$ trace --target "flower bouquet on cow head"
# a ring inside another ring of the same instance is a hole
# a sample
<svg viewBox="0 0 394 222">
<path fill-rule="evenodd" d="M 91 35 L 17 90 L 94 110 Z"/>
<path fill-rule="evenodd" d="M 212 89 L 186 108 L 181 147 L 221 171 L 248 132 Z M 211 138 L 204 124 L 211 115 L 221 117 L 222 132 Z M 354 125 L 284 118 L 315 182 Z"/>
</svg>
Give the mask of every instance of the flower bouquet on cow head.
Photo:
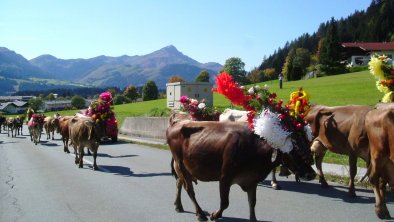
<svg viewBox="0 0 394 222">
<path fill-rule="evenodd" d="M 108 123 L 109 122 L 116 122 L 115 116 L 113 111 L 113 107 L 111 105 L 112 100 L 112 96 L 110 92 L 103 92 L 105 93 L 101 93 L 98 100 L 92 101 L 87 111 L 87 115 L 91 117 L 96 122 L 104 121 Z"/>
<path fill-rule="evenodd" d="M 238 83 L 234 82 L 232 76 L 223 71 L 216 78 L 216 83 L 217 87 L 212 90 L 224 95 L 227 98 L 235 105 L 243 107 L 248 112 L 248 120 L 250 128 L 254 131 L 254 133 L 265 139 L 271 146 L 277 149 L 280 149 L 285 152 L 289 152 L 293 147 L 292 141 L 287 139 L 295 134 L 304 135 L 310 140 L 312 139 L 310 128 L 307 123 L 303 120 L 302 115 L 293 115 L 289 106 L 283 106 L 283 100 L 276 101 L 277 93 L 271 93 L 267 84 L 263 87 L 253 86 L 247 89 L 238 85 Z"/>
<path fill-rule="evenodd" d="M 370 62 L 368 63 L 371 74 L 373 74 L 377 80 L 376 83 L 377 89 L 385 94 L 383 98 L 382 97 L 382 102 L 385 103 L 394 102 L 394 93 L 393 95 L 394 87 L 394 66 L 389 64 L 393 62 L 392 61 L 391 59 L 384 55 L 380 55 L 374 54 L 371 58 Z"/>
<path fill-rule="evenodd" d="M 194 120 L 199 121 L 218 121 L 221 113 L 214 108 L 210 107 L 207 107 L 203 100 L 200 102 L 195 99 L 188 98 L 187 96 L 181 96 L 179 100 L 182 106 L 182 111 L 188 112 Z"/>
</svg>

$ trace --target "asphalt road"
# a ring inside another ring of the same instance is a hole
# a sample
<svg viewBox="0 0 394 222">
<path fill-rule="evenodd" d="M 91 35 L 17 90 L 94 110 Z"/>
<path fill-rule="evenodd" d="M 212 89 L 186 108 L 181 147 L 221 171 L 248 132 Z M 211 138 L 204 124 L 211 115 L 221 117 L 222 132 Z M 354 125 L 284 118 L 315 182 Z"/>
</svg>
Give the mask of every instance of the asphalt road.
<svg viewBox="0 0 394 222">
<path fill-rule="evenodd" d="M 63 152 L 59 134 L 55 135 L 55 140 L 46 140 L 45 134 L 40 144 L 34 145 L 27 136 L 8 137 L 4 132 L 0 135 L 0 222 L 23 221 L 42 222 L 65 221 L 69 222 L 148 221 L 196 221 L 192 204 L 186 193 L 182 195 L 185 213 L 176 213 L 173 203 L 175 199 L 175 180 L 170 173 L 170 152 L 135 144 L 121 142 L 114 144 L 102 144 L 99 148 L 99 154 L 97 161 L 100 171 L 93 171 L 91 167 L 92 156 L 87 156 L 83 170 L 74 165 L 74 156 Z M 337 184 L 328 189 L 321 189 L 317 181 L 299 183 L 295 183 L 293 177 L 285 178 L 279 177 L 283 190 L 275 191 L 268 187 L 269 181 L 265 181 L 258 186 L 257 195 L 256 216 L 259 221 L 331 221 L 335 222 L 350 221 L 379 221 L 374 212 L 374 195 L 370 188 L 357 188 L 358 197 L 353 199 L 347 196 L 347 188 Z M 230 205 L 220 221 L 235 222 L 248 221 L 249 215 L 247 196 L 238 186 L 232 186 L 230 196 Z M 195 189 L 197 199 L 204 210 L 210 213 L 217 209 L 219 204 L 218 182 L 199 182 Z M 388 209 L 394 215 L 393 199 L 390 195 Z M 28 135 L 25 128 L 24 135 Z"/>
</svg>

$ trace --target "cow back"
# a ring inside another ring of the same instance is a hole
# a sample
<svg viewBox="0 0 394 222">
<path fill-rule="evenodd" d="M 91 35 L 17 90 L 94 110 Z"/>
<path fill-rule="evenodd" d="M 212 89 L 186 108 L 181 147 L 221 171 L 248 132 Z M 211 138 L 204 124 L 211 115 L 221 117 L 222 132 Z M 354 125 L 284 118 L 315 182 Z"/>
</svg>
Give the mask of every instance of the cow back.
<svg viewBox="0 0 394 222">
<path fill-rule="evenodd" d="M 359 153 L 364 160 L 367 160 L 368 156 L 368 139 L 365 128 L 365 115 L 373 108 L 368 106 L 351 105 L 349 106 L 338 106 L 334 107 L 320 106 L 313 106 L 306 117 L 306 121 L 311 125 L 313 135 L 318 140 L 326 147 L 333 152 L 347 155 L 351 152 Z"/>
</svg>

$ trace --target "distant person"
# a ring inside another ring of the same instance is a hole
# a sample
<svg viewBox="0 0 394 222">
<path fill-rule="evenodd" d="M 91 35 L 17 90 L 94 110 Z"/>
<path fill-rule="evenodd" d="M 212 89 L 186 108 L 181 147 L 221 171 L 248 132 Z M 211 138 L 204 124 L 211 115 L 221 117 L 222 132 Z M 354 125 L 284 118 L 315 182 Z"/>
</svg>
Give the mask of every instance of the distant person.
<svg viewBox="0 0 394 222">
<path fill-rule="evenodd" d="M 278 77 L 279 79 L 279 83 L 280 89 L 282 89 L 283 83 L 283 77 L 284 77 L 282 73 L 280 73 Z"/>
</svg>

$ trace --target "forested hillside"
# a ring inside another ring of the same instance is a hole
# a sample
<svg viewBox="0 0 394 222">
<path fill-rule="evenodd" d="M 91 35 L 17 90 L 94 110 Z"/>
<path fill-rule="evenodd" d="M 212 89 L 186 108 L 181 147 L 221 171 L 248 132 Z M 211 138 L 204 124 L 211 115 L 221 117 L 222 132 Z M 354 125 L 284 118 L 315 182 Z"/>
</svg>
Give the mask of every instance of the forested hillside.
<svg viewBox="0 0 394 222">
<path fill-rule="evenodd" d="M 273 54 L 265 58 L 260 66 L 250 72 L 251 75 L 256 75 L 256 73 L 263 72 L 268 69 L 275 69 L 275 73 L 286 71 L 286 63 L 295 61 L 290 61 L 289 54 L 293 56 L 297 54 L 308 55 L 309 65 L 304 72 L 312 71 L 316 70 L 321 71 L 328 75 L 333 74 L 343 73 L 344 70 L 339 67 L 324 70 L 324 66 L 320 67 L 322 57 L 328 56 L 328 64 L 332 66 L 339 66 L 338 62 L 345 60 L 343 52 L 332 53 L 334 52 L 327 52 L 327 50 L 341 49 L 337 45 L 344 42 L 394 42 L 394 1 L 390 0 L 372 0 L 370 5 L 366 11 L 356 11 L 346 18 L 334 19 L 321 24 L 316 32 L 312 34 L 305 33 L 298 38 L 292 41 L 286 43 L 283 47 L 279 47 Z M 293 78 L 290 76 L 289 80 L 294 80 L 300 78 Z M 293 69 L 298 67 L 290 67 Z"/>
</svg>

